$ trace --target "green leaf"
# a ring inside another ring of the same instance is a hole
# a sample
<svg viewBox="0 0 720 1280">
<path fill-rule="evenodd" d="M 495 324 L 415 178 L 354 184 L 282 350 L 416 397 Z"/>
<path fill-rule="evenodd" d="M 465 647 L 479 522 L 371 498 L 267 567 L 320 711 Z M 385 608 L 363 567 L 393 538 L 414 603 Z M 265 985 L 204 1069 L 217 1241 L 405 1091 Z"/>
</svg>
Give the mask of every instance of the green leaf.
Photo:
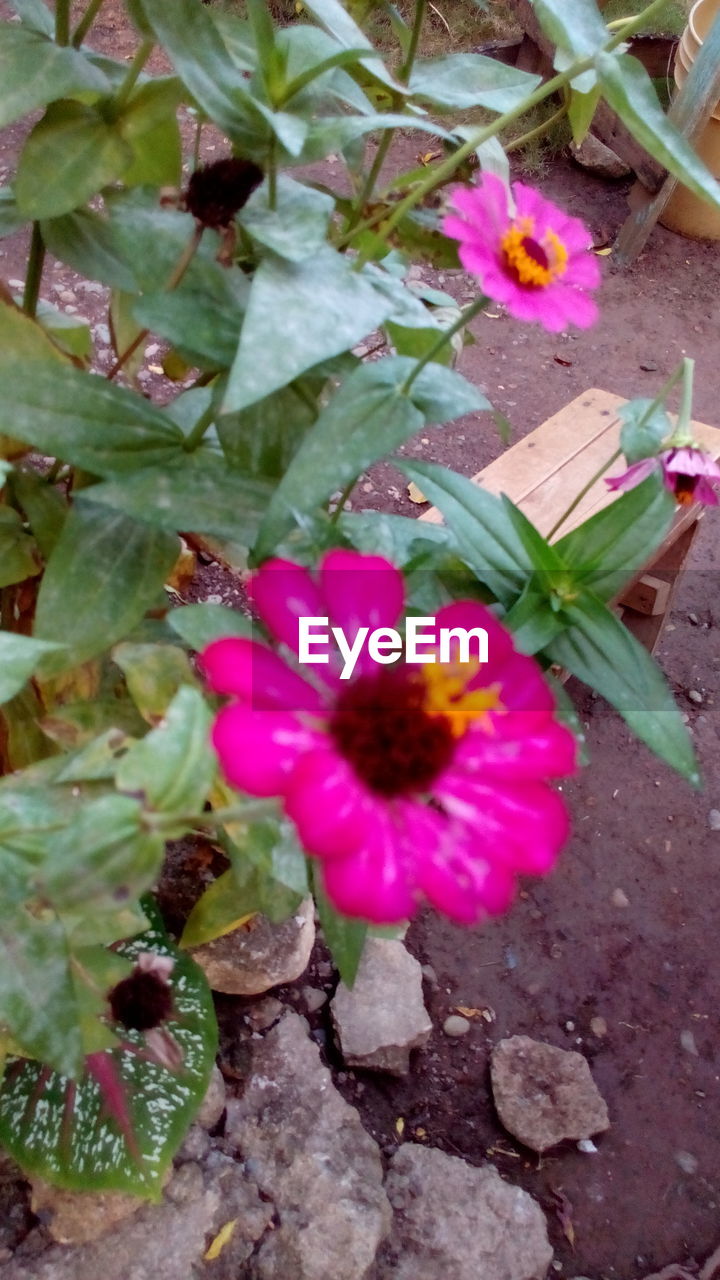
<svg viewBox="0 0 720 1280">
<path fill-rule="evenodd" d="M 686 140 L 664 113 L 648 73 L 638 59 L 626 54 L 620 55 L 601 54 L 596 61 L 604 96 L 639 142 L 676 177 L 696 195 L 720 207 L 720 186 Z"/>
<path fill-rule="evenodd" d="M 90 280 L 97 280 L 110 287 L 129 292 L 135 290 L 135 278 L 118 243 L 112 227 L 106 217 L 86 209 L 42 222 L 41 228 L 44 241 L 49 251 L 56 257 Z"/>
<path fill-rule="evenodd" d="M 179 951 L 156 928 L 119 947 L 118 954 L 130 961 L 148 950 L 174 959 L 169 981 L 172 995 L 172 1015 L 161 1031 L 171 1037 L 181 1063 L 174 1071 L 157 1064 L 147 1050 L 143 1032 L 123 1031 L 123 1047 L 93 1056 L 91 1067 L 71 1090 L 68 1078 L 45 1071 L 41 1063 L 12 1061 L 0 1098 L 0 1141 L 24 1169 L 69 1190 L 122 1191 L 159 1200 L 167 1168 L 205 1094 L 218 1043 L 212 999 L 203 975 L 191 959 Z"/>
<path fill-rule="evenodd" d="M 620 445 L 627 461 L 631 463 L 656 455 L 663 440 L 671 436 L 673 428 L 669 417 L 664 407 L 649 399 L 636 399 L 620 405 L 617 410 L 617 415 L 621 421 Z"/>
<path fill-rule="evenodd" d="M 24 26 L 38 33 L 51 39 L 54 37 L 55 27 L 54 17 L 42 0 L 11 0 L 12 7 L 20 18 Z"/>
<path fill-rule="evenodd" d="M 18 210 L 13 191 L 10 187 L 1 187 L 0 192 L 0 238 L 12 235 L 18 230 L 22 228 L 27 220 Z"/>
<path fill-rule="evenodd" d="M 238 885 L 231 867 L 210 883 L 193 907 L 187 920 L 180 941 L 180 946 L 184 948 L 198 947 L 230 932 L 246 923 L 259 909 L 255 904 L 257 897 L 245 886 Z"/>
<path fill-rule="evenodd" d="M 177 79 L 165 77 L 149 81 L 136 89 L 125 106 L 118 122 L 119 131 L 132 150 L 132 162 L 123 175 L 125 185 L 132 186 L 145 184 L 175 186 L 180 184 L 182 165 L 182 145 L 176 109 L 182 98 L 182 87 Z"/>
<path fill-rule="evenodd" d="M 574 59 L 583 59 L 598 52 L 609 39 L 609 34 L 594 0 L 574 0 L 570 6 L 566 0 L 533 0 L 533 9 L 544 31 L 558 50 L 572 54 Z M 556 67 L 561 68 L 556 60 Z"/>
<path fill-rule="evenodd" d="M 576 146 L 580 145 L 588 134 L 601 94 L 601 87 L 597 84 L 591 92 L 582 93 L 573 87 L 570 91 L 570 98 L 568 106 L 568 119 L 572 128 L 573 141 Z"/>
<path fill-rule="evenodd" d="M 6 1026 L 25 1054 L 35 1056 L 48 1066 L 69 1074 L 76 1073 L 81 1062 L 82 1044 L 77 1018 L 75 994 L 69 968 L 69 957 L 64 925 L 47 909 L 37 917 L 23 907 L 10 911 L 6 907 L 0 915 L 0 1021 Z M 7 857 L 0 852 L 4 883 L 8 875 Z M 6 1100 L 7 1081 L 0 1093 L 0 1117 Z M 5 1141 L 0 1118 L 0 1140 Z"/>
<path fill-rule="evenodd" d="M 454 537 L 459 554 L 480 579 L 488 585 L 497 599 L 509 606 L 521 594 L 533 572 L 533 567 L 522 541 L 501 501 L 468 479 L 435 464 L 397 459 L 395 464 L 415 482 L 443 514 Z"/>
<path fill-rule="evenodd" d="M 18 208 L 26 217 L 38 220 L 58 217 L 80 206 L 110 183 L 121 177 L 131 162 L 132 152 L 115 125 L 109 123 L 95 110 L 77 103 L 61 102 L 52 105 L 32 131 L 20 155 L 15 186 L 15 192 Z"/>
<path fill-rule="evenodd" d="M 319 407 L 313 408 L 313 397 L 307 400 L 308 386 L 304 386 L 305 396 L 296 384 L 282 388 L 238 413 L 222 415 L 217 422 L 217 431 L 225 454 L 232 467 L 250 474 L 264 477 L 281 478 L 305 435 L 319 413 Z"/>
<path fill-rule="evenodd" d="M 22 508 L 39 549 L 45 560 L 49 557 L 61 532 L 68 510 L 68 504 L 55 487 L 48 483 L 33 471 L 16 468 L 9 478 L 9 486 L 14 498 Z"/>
<path fill-rule="evenodd" d="M 202 290 L 187 286 L 181 290 L 146 294 L 138 299 L 133 297 L 133 315 L 139 324 L 170 342 L 190 362 L 205 370 L 215 371 L 227 368 L 232 364 L 236 354 L 244 315 L 236 299 L 227 296 L 220 299 L 209 289 Z"/>
<path fill-rule="evenodd" d="M 553 577 L 565 574 L 567 566 L 555 546 L 551 546 L 523 512 L 503 493 L 501 500 L 505 511 L 520 539 L 532 566 L 540 574 Z"/>
<path fill-rule="evenodd" d="M 368 930 L 368 924 L 361 920 L 348 918 L 337 912 L 330 902 L 322 886 L 320 875 L 313 869 L 314 896 L 325 940 L 342 980 L 347 987 L 352 987 L 356 977 Z"/>
<path fill-rule="evenodd" d="M 499 113 L 511 110 L 520 105 L 540 83 L 540 77 L 506 65 L 496 59 L 473 53 L 459 53 L 442 57 L 416 60 L 409 84 L 412 95 L 420 100 L 448 110 L 464 110 L 480 106 Z"/>
<path fill-rule="evenodd" d="M 211 713 L 198 689 L 185 684 L 176 693 L 161 723 L 130 749 L 120 762 L 116 776 L 116 784 L 121 791 L 143 796 L 146 806 L 153 811 L 171 816 L 178 815 L 177 827 L 162 827 L 166 839 L 184 835 L 188 825 L 181 815 L 201 812 L 217 770 L 216 760 L 210 746 Z"/>
<path fill-rule="evenodd" d="M 94 504 L 101 504 L 163 529 L 212 534 L 248 546 L 252 545 L 274 490 L 273 483 L 231 470 L 223 459 L 212 454 L 197 451 L 181 455 L 176 461 L 160 467 L 149 467 L 93 487 L 82 492 Z"/>
<path fill-rule="evenodd" d="M 89 501 L 72 507 L 45 571 L 38 596 L 34 632 L 36 638 L 55 641 L 66 646 L 62 653 L 49 656 L 42 665 L 45 676 L 55 675 L 96 656 L 126 636 L 154 603 L 177 558 L 178 544 L 176 537 L 119 513 L 113 513 Z"/>
<path fill-rule="evenodd" d="M 252 635 L 253 625 L 251 619 L 238 611 L 222 605 L 204 603 L 184 606 L 175 609 L 169 614 L 168 623 L 190 649 L 200 652 L 214 640 L 227 637 L 248 637 Z"/>
<path fill-rule="evenodd" d="M 8 368 L 0 364 L 0 427 L 32 445 L 41 453 L 50 454 L 100 475 L 109 475 L 177 458 L 184 438 L 180 428 L 146 399 L 103 378 L 66 367 L 24 363 Z"/>
<path fill-rule="evenodd" d="M 181 78 L 200 107 L 227 135 L 240 151 L 251 158 L 263 157 L 270 132 L 265 118 L 246 87 L 235 63 L 226 48 L 210 13 L 194 0 L 174 0 L 170 6 L 166 0 L 139 0 L 138 7 L 159 42 L 163 45 Z"/>
<path fill-rule="evenodd" d="M 133 271 L 133 282 L 129 290 L 152 293 L 166 289 L 168 280 L 195 234 L 195 221 L 191 215 L 172 208 L 158 206 L 157 193 L 142 187 L 106 198 L 110 220 L 110 241 L 118 253 Z M 241 297 L 244 277 L 239 268 L 222 267 L 217 260 L 220 244 L 218 233 L 206 230 L 183 277 L 181 289 L 211 290 L 213 296 L 224 298 L 230 288 Z"/>
<path fill-rule="evenodd" d="M 0 703 L 6 702 L 20 690 L 33 673 L 40 657 L 45 653 L 57 650 L 58 645 L 51 641 L 44 641 L 6 631 L 0 631 Z"/>
<path fill-rule="evenodd" d="M 350 49 L 359 49 L 366 48 L 372 52 L 368 57 L 362 60 L 362 64 L 371 75 L 396 91 L 407 93 L 406 87 L 398 82 L 379 59 L 369 40 L 339 0 L 307 0 L 305 7 L 311 12 L 326 31 L 338 41 L 341 46 Z"/>
<path fill-rule="evenodd" d="M 269 190 L 267 181 L 255 192 L 239 215 L 237 220 L 256 242 L 290 262 L 299 262 L 314 255 L 325 245 L 329 220 L 334 208 L 333 197 L 296 181 L 283 174 L 278 178 L 275 208 L 269 207 Z"/>
<path fill-rule="evenodd" d="M 39 361 L 48 363 L 53 368 L 67 363 L 66 359 L 39 324 L 16 307 L 0 299 L 0 375 L 16 368 L 18 363 L 28 361 Z M 0 409 L 0 423 L 2 420 L 2 409 Z"/>
<path fill-rule="evenodd" d="M 353 270 L 347 259 L 328 246 L 300 262 L 288 262 L 274 256 L 267 257 L 260 264 L 254 277 L 236 359 L 230 372 L 223 412 L 237 411 L 269 395 L 321 361 L 346 351 L 381 324 L 392 312 L 392 303 L 375 289 L 368 279 Z M 282 316 L 282 326 L 277 323 L 277 316 Z"/>
<path fill-rule="evenodd" d="M 344 512 L 339 519 L 336 526 L 353 547 L 365 554 L 382 555 L 400 568 L 416 562 L 432 561 L 438 555 L 446 556 L 454 550 L 454 539 L 446 526 L 418 521 L 415 517 L 411 518 L 382 512 Z"/>
<path fill-rule="evenodd" d="M 0 504 L 0 587 L 6 586 L 19 582 L 40 572 L 41 566 L 33 538 L 25 532 L 19 515 L 14 509 Z"/>
<path fill-rule="evenodd" d="M 197 688 L 198 684 L 186 655 L 180 648 L 173 645 L 125 642 L 115 647 L 112 652 L 112 659 L 123 672 L 132 700 L 146 721 L 154 725 L 164 717 L 169 705 L 182 687 L 189 686 Z"/>
<path fill-rule="evenodd" d="M 646 566 L 662 542 L 674 519 L 676 505 L 672 495 L 665 489 L 658 477 L 649 477 L 645 482 L 618 498 L 555 544 L 566 563 L 583 578 L 583 583 L 604 601 L 617 596 L 627 582 Z"/>
<path fill-rule="evenodd" d="M 513 634 L 515 645 L 522 653 L 533 655 L 546 647 L 565 627 L 566 623 L 561 613 L 553 608 L 546 591 L 533 579 L 529 583 L 522 595 L 503 618 L 503 623 Z"/>
<path fill-rule="evenodd" d="M 89 322 L 82 317 L 65 313 L 44 300 L 39 299 L 36 311 L 37 321 L 63 351 L 69 355 L 84 362 L 89 362 L 93 352 L 93 339 Z"/>
<path fill-rule="evenodd" d="M 3 91 L 0 100 L 0 128 L 59 98 L 69 98 L 90 91 L 99 94 L 110 92 L 110 86 L 105 76 L 79 52 L 68 47 L 61 48 L 28 27 L 4 22 L 0 25 L 0 82 Z"/>
<path fill-rule="evenodd" d="M 662 759 L 695 785 L 699 785 L 698 767 L 690 737 L 670 691 L 658 667 L 645 649 L 602 602 L 588 593 L 579 600 L 566 606 L 565 612 L 568 629 L 554 640 L 547 650 L 550 657 L 598 692 L 619 711 L 631 729 Z"/>
</svg>

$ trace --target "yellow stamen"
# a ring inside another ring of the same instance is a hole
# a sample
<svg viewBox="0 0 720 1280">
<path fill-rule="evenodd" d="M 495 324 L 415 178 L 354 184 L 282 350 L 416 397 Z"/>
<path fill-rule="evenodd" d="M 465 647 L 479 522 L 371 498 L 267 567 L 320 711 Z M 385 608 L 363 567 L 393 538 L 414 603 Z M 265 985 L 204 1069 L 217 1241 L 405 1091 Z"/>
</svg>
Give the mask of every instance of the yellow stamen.
<svg viewBox="0 0 720 1280">
<path fill-rule="evenodd" d="M 426 685 L 426 691 L 423 706 L 429 716 L 441 716 L 448 720 L 454 737 L 462 737 L 472 723 L 478 720 L 485 720 L 487 729 L 491 727 L 488 717 L 490 710 L 504 711 L 500 696 L 502 687 L 497 683 L 467 692 L 467 687 L 479 669 L 480 663 L 474 662 L 445 665 L 425 663 L 422 668 L 422 675 Z"/>
<path fill-rule="evenodd" d="M 556 233 L 548 228 L 541 240 L 534 237 L 534 220 L 528 216 L 514 221 L 500 242 L 507 266 L 514 272 L 520 284 L 544 288 L 566 272 L 568 260 L 568 251 Z"/>
</svg>

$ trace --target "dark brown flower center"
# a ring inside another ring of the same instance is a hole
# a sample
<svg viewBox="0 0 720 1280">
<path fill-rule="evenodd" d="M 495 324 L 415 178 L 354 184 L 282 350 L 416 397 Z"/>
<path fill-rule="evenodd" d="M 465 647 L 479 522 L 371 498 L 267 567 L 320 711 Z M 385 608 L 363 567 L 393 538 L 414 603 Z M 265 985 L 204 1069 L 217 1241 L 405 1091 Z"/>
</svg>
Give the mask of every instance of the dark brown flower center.
<svg viewBox="0 0 720 1280">
<path fill-rule="evenodd" d="M 694 494 L 698 479 L 697 475 L 687 475 L 680 473 L 675 473 L 673 477 L 673 482 L 674 494 L 678 503 L 682 505 L 687 505 L 692 503 L 694 499 Z"/>
<path fill-rule="evenodd" d="M 229 226 L 236 213 L 244 206 L 252 193 L 263 180 L 263 172 L 254 162 L 234 157 L 229 157 L 198 168 L 191 175 L 185 196 L 185 203 L 188 210 L 203 226 L 219 229 Z"/>
<path fill-rule="evenodd" d="M 340 693 L 330 725 L 330 733 L 342 755 L 370 790 L 387 798 L 425 790 L 451 761 L 455 741 L 450 721 L 444 715 L 430 715 L 425 709 L 427 687 L 422 677 L 402 666 L 359 677 Z"/>
<path fill-rule="evenodd" d="M 539 266 L 544 270 L 548 269 L 550 265 L 549 258 L 542 245 L 536 240 L 529 236 L 525 236 L 522 241 L 522 247 L 526 255 Z"/>
<path fill-rule="evenodd" d="M 158 1026 L 170 1016 L 172 1009 L 172 994 L 168 983 L 155 973 L 136 970 L 110 990 L 108 998 L 113 1018 L 128 1029 L 145 1031 Z"/>
</svg>

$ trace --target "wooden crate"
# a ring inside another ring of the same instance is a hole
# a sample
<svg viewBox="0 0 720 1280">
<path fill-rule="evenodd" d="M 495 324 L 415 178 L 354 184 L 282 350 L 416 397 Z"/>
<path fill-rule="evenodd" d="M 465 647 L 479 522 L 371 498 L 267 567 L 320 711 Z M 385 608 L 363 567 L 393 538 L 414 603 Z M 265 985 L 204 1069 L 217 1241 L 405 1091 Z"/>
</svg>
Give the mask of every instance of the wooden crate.
<svg viewBox="0 0 720 1280">
<path fill-rule="evenodd" d="M 472 478 L 474 482 L 496 495 L 505 494 L 516 503 L 543 534 L 547 536 L 568 505 L 619 447 L 620 423 L 616 411 L 625 401 L 617 395 L 593 387 L 579 396 Z M 697 503 L 678 508 L 672 527 L 653 559 L 646 565 L 630 566 L 638 572 L 616 603 L 627 626 L 652 653 L 657 643 L 682 569 L 705 509 Z M 557 532 L 558 539 L 617 498 L 601 478 L 595 482 Z M 694 421 L 693 438 L 716 459 L 720 461 L 720 430 Z M 441 523 L 441 513 L 433 507 L 420 518 L 432 522 Z M 622 457 L 606 470 L 607 475 L 620 473 L 625 465 Z"/>
</svg>

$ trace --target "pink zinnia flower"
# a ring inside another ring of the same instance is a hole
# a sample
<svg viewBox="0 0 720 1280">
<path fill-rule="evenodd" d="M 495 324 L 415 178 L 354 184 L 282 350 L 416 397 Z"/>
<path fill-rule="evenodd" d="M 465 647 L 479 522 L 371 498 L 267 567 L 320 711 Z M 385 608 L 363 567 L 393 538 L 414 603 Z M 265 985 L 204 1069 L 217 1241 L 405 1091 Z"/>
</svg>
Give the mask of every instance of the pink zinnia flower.
<svg viewBox="0 0 720 1280">
<path fill-rule="evenodd" d="M 606 483 L 611 490 L 634 488 L 660 467 L 665 486 L 675 497 L 679 504 L 686 505 L 695 502 L 707 505 L 718 505 L 719 501 L 714 486 L 720 483 L 720 467 L 704 450 L 692 445 L 684 445 L 668 449 L 658 455 L 643 459 L 633 464 L 621 475 L 606 479 Z"/>
<path fill-rule="evenodd" d="M 253 640 L 221 639 L 208 646 L 201 660 L 211 688 L 234 699 L 216 717 L 212 739 L 228 781 L 251 795 L 280 797 L 305 849 L 322 862 L 326 892 L 340 912 L 385 924 L 409 917 L 424 898 L 456 920 L 470 924 L 509 907 L 518 873 L 546 874 L 569 833 L 563 800 L 545 780 L 574 772 L 577 746 L 571 733 L 554 719 L 554 699 L 535 661 L 516 652 L 510 635 L 487 609 L 476 602 L 456 602 L 438 611 L 435 627 L 486 628 L 489 662 L 377 666 L 365 651 L 350 680 L 339 680 L 339 665 L 321 666 L 322 688 L 312 684 L 278 652 Z M 258 614 L 285 649 L 298 653 L 298 617 L 328 618 L 351 642 L 360 627 L 393 627 L 403 611 L 403 577 L 387 560 L 336 549 L 325 555 L 316 578 L 305 569 L 280 559 L 267 563 L 255 577 L 251 591 Z"/>
<path fill-rule="evenodd" d="M 478 277 L 487 296 L 505 305 L 509 313 L 519 320 L 538 323 L 551 332 L 560 332 L 571 322 L 581 328 L 588 328 L 597 320 L 598 307 L 582 290 L 596 288 L 600 282 L 600 268 L 595 258 L 588 253 L 592 243 L 590 233 L 581 221 L 569 216 L 532 188 L 518 182 L 511 185 L 516 207 L 514 216 L 509 212 L 509 190 L 497 175 L 484 172 L 476 186 L 454 188 L 450 202 L 461 215 L 449 214 L 442 223 L 445 235 L 460 241 L 459 258 L 466 270 Z"/>
</svg>

